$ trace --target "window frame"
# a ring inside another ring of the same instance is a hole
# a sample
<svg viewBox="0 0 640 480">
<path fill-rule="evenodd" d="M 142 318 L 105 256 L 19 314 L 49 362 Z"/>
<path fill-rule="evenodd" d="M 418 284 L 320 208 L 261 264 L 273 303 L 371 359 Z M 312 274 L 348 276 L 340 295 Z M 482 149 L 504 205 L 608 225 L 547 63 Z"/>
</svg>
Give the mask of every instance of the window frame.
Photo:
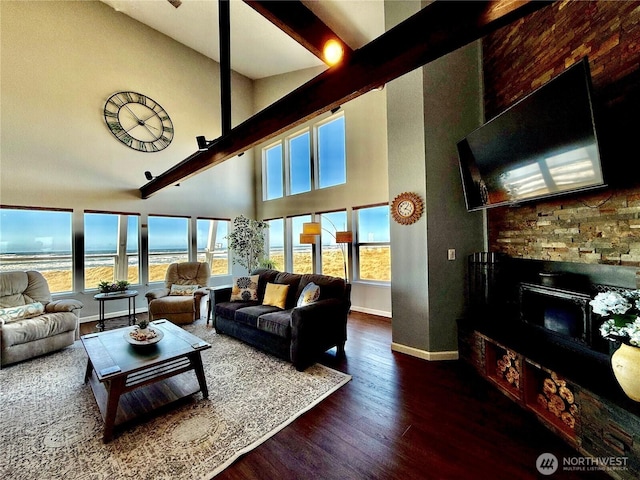
<svg viewBox="0 0 640 480">
<path fill-rule="evenodd" d="M 195 246 L 196 250 L 195 255 L 197 261 L 202 261 L 198 258 L 200 254 L 198 240 L 198 222 L 202 221 L 223 222 L 227 224 L 227 233 L 224 238 L 228 235 L 231 229 L 231 220 L 226 218 L 197 217 L 195 220 L 195 240 L 196 244 Z M 215 273 L 212 263 L 210 266 L 210 277 L 221 277 L 231 275 L 232 265 L 230 253 L 230 249 L 228 247 L 228 242 L 225 241 L 227 253 L 226 255 L 227 269 L 226 273 Z M 211 260 L 215 260 L 215 244 L 217 244 L 218 235 L 218 231 L 216 231 L 216 241 L 214 245 L 214 258 Z M 206 263 L 206 250 L 204 253 Z"/>
<path fill-rule="evenodd" d="M 361 241 L 360 236 L 360 211 L 368 209 L 384 207 L 389 208 L 388 203 L 380 203 L 378 204 L 364 205 L 353 208 L 353 213 L 354 241 L 352 245 L 352 249 L 354 257 L 353 264 L 353 274 L 352 276 L 354 280 L 363 283 L 369 283 L 379 285 L 391 285 L 391 264 L 389 264 L 389 280 L 365 279 L 361 278 L 361 255 L 360 253 L 361 247 L 375 247 L 384 246 L 388 247 L 390 253 L 391 247 L 391 240 L 390 236 L 391 230 L 391 214 L 388 210 L 389 220 L 388 224 L 389 232 L 389 240 L 382 242 L 375 242 Z"/>
</svg>

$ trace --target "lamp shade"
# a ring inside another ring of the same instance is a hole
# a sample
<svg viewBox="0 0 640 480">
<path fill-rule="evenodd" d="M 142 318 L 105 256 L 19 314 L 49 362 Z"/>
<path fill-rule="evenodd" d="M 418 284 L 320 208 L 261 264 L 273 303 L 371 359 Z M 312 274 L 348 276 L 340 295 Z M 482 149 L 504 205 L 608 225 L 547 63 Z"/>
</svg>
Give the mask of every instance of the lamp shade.
<svg viewBox="0 0 640 480">
<path fill-rule="evenodd" d="M 303 223 L 303 234 L 310 235 L 320 235 L 321 233 L 321 226 L 319 222 L 306 222 L 308 223 Z"/>
<path fill-rule="evenodd" d="M 311 234 L 301 233 L 299 243 L 302 244 L 314 244 L 316 239 L 316 235 Z"/>
<path fill-rule="evenodd" d="M 336 240 L 336 243 L 352 243 L 353 241 L 353 235 L 351 231 L 337 231 L 335 236 Z"/>
</svg>

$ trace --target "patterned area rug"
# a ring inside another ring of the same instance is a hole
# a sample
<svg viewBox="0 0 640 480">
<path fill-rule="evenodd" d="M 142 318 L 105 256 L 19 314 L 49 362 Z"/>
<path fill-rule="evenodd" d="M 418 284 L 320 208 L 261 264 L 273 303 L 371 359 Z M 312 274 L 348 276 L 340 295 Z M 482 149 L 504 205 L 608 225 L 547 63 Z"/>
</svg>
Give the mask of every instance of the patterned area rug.
<svg viewBox="0 0 640 480">
<path fill-rule="evenodd" d="M 80 342 L 53 354 L 3 368 L 0 373 L 0 478 L 27 480 L 31 479 L 98 480 L 136 479 L 141 480 L 210 479 L 241 455 L 260 444 L 349 381 L 350 376 L 317 364 L 300 373 L 290 364 L 258 351 L 232 338 L 216 334 L 213 329 L 197 324 L 186 328 L 213 345 L 202 353 L 210 397 L 204 400 L 199 392 L 192 402 L 187 402 L 142 423 L 118 429 L 114 440 L 107 444 L 102 443 L 103 421 L 90 386 L 83 383 L 86 364 L 86 354 Z"/>
</svg>

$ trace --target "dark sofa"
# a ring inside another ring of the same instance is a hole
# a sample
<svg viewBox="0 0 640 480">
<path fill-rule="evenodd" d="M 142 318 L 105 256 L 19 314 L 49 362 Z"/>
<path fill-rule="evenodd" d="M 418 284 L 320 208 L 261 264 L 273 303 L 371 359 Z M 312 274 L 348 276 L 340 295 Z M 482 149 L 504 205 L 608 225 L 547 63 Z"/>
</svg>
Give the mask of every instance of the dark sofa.
<svg viewBox="0 0 640 480">
<path fill-rule="evenodd" d="M 251 275 L 259 275 L 257 301 L 230 301 L 232 286 L 211 288 L 211 308 L 213 312 L 213 324 L 217 332 L 235 337 L 255 347 L 293 363 L 297 370 L 302 371 L 315 362 L 320 354 L 335 346 L 339 355 L 343 355 L 347 335 L 346 331 L 347 317 L 351 304 L 351 285 L 341 278 L 314 274 L 295 274 L 267 269 L 256 269 Z M 262 305 L 267 283 L 282 284 L 289 285 L 284 309 L 269 305 Z M 320 287 L 320 295 L 316 302 L 300 307 L 296 306 L 300 294 L 306 285 L 312 282 Z"/>
</svg>

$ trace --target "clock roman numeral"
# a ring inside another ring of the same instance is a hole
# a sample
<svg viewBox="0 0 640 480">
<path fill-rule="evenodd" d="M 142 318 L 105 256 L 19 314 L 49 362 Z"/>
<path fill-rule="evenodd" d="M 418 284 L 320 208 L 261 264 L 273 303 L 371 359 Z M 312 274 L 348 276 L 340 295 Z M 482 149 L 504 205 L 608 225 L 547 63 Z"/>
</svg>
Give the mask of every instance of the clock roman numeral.
<svg viewBox="0 0 640 480">
<path fill-rule="evenodd" d="M 134 101 L 132 96 L 131 93 L 132 92 L 122 92 L 123 102 L 124 103 L 131 103 Z"/>
<path fill-rule="evenodd" d="M 108 125 L 111 130 L 116 134 L 117 134 L 120 132 L 124 132 L 124 130 L 119 122 L 115 121 L 117 122 L 107 122 Z"/>
<path fill-rule="evenodd" d="M 114 112 L 105 109 L 104 114 L 106 117 L 115 118 L 117 119 L 118 117 L 118 112 Z"/>
</svg>

